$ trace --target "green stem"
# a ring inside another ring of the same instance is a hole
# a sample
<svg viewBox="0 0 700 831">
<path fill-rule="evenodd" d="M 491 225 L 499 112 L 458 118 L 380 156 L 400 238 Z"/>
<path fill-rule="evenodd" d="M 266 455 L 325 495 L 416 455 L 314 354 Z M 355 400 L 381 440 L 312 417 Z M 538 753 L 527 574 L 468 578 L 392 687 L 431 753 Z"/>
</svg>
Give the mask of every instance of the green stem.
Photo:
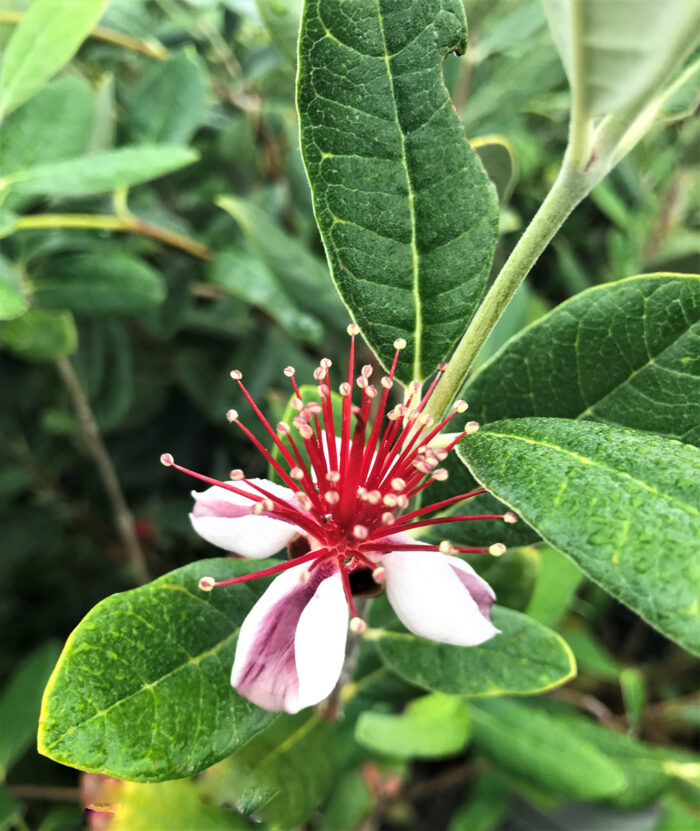
<svg viewBox="0 0 700 831">
<path fill-rule="evenodd" d="M 131 214 L 125 214 L 118 216 L 108 215 L 79 214 L 39 214 L 20 217 L 16 222 L 12 231 L 32 229 L 63 228 L 76 228 L 106 230 L 134 233 L 150 237 L 171 246 L 185 251 L 195 257 L 206 260 L 211 259 L 212 253 L 208 248 L 184 235 L 147 222 Z"/>
</svg>

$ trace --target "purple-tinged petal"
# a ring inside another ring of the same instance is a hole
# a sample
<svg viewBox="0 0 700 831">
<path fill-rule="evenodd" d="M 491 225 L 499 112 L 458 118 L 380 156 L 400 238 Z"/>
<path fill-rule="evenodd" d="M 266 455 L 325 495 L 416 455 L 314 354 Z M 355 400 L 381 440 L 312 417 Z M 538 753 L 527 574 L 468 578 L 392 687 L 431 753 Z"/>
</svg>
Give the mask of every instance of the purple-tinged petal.
<svg viewBox="0 0 700 831">
<path fill-rule="evenodd" d="M 331 693 L 340 675 L 344 659 L 349 617 L 340 573 L 322 565 L 313 570 L 307 582 L 300 580 L 308 568 L 305 564 L 288 570 L 276 578 L 255 605 L 243 623 L 237 645 L 231 683 L 238 692 L 263 709 L 295 713 L 324 699 Z"/>
<path fill-rule="evenodd" d="M 195 503 L 189 518 L 194 530 L 209 543 L 246 558 L 257 559 L 270 556 L 286 546 L 301 530 L 296 526 L 264 514 L 254 515 L 249 512 L 255 501 L 220 487 L 213 486 L 202 492 L 192 491 Z M 291 502 L 292 490 L 263 479 L 252 479 L 251 481 L 283 502 Z M 245 482 L 230 482 L 240 490 L 256 494 L 258 493 Z"/>
<path fill-rule="evenodd" d="M 490 622 L 490 608 L 494 595 L 487 583 L 476 576 L 470 568 L 462 561 L 435 551 L 400 551 L 400 542 L 397 538 L 397 550 L 384 556 L 381 562 L 385 569 L 387 594 L 394 611 L 405 626 L 416 635 L 440 642 L 462 646 L 473 646 L 484 642 L 500 632 Z"/>
</svg>

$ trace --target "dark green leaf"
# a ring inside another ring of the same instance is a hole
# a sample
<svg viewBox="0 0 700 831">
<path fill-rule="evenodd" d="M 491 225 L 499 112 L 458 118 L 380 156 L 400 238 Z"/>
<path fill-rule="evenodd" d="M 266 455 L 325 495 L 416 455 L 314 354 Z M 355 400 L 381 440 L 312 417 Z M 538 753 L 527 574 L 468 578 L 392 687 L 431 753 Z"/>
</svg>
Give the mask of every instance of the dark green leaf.
<svg viewBox="0 0 700 831">
<path fill-rule="evenodd" d="M 379 754 L 401 758 L 428 758 L 456 754 L 466 746 L 470 735 L 470 721 L 468 711 L 460 697 L 434 693 L 413 700 L 407 706 L 404 712 L 398 715 L 382 712 L 366 711 L 361 714 L 355 728 L 355 738 L 361 745 Z"/>
<path fill-rule="evenodd" d="M 647 89 L 653 95 L 658 85 L 657 77 L 674 57 L 681 56 L 688 47 L 688 34 L 691 46 L 700 22 L 697 3 L 673 0 L 661 5 L 654 0 L 638 0 L 634 3 L 601 1 L 571 3 L 566 0 L 543 0 L 555 43 L 560 53 L 575 97 L 580 97 L 579 106 L 590 115 L 600 115 L 626 106 Z"/>
<path fill-rule="evenodd" d="M 202 790 L 216 799 L 233 801 L 244 814 L 253 813 L 262 818 L 271 830 L 296 828 L 306 821 L 330 788 L 337 764 L 335 734 L 331 726 L 317 715 L 306 712 L 291 716 L 284 714 L 277 716 L 273 722 L 222 763 L 206 773 L 202 783 Z"/>
<path fill-rule="evenodd" d="M 31 309 L 22 316 L 10 321 L 0 324 L 0 341 L 11 351 L 24 360 L 43 362 L 50 361 L 71 354 L 77 349 L 78 335 L 74 319 L 70 312 L 39 309 Z"/>
<path fill-rule="evenodd" d="M 165 297 L 165 286 L 162 276 L 144 261 L 130 255 L 115 253 L 107 255 L 97 253 L 73 255 L 51 259 L 34 283 L 35 293 L 41 305 L 48 308 L 67 308 L 77 314 L 93 315 L 108 314 L 129 314 L 140 311 L 162 302 Z"/>
<path fill-rule="evenodd" d="M 302 150 L 314 197 L 315 210 L 337 287 L 360 325 L 366 339 L 386 366 L 393 354 L 393 341 L 400 336 L 409 341 L 399 363 L 398 376 L 402 381 L 429 376 L 462 333 L 485 289 L 498 231 L 498 198 L 473 149 L 469 146 L 442 79 L 442 61 L 449 52 L 465 52 L 467 30 L 461 0 L 408 4 L 358 0 L 348 15 L 336 0 L 305 4 L 300 35 L 298 89 Z"/>
<path fill-rule="evenodd" d="M 32 744 L 35 736 L 40 709 L 42 692 L 60 651 L 56 644 L 50 643 L 34 652 L 21 664 L 0 696 L 0 723 L 2 727 L 0 734 L 0 781 L 4 780 L 8 770 Z"/>
<path fill-rule="evenodd" d="M 236 639 L 242 621 L 258 597 L 262 587 L 247 583 L 229 591 L 203 592 L 197 587 L 200 577 L 212 575 L 221 580 L 260 568 L 260 561 L 252 563 L 217 558 L 190 564 L 142 587 L 106 598 L 86 616 L 69 638 L 45 692 L 39 736 L 39 752 L 65 764 L 134 781 L 159 781 L 192 775 L 233 752 L 259 730 L 270 716 L 236 694 L 229 683 Z"/>
<path fill-rule="evenodd" d="M 323 812 L 321 831 L 355 831 L 363 819 L 370 811 L 375 800 L 374 796 L 363 776 L 359 770 L 354 770 L 342 777 L 333 791 Z"/>
<path fill-rule="evenodd" d="M 390 669 L 413 684 L 429 690 L 478 697 L 512 694 L 527 695 L 542 692 L 564 683 L 575 675 L 576 669 L 573 655 L 563 639 L 554 632 L 513 610 L 495 607 L 493 620 L 502 633 L 479 646 L 463 647 L 441 644 L 405 633 L 386 629 L 374 631 L 371 636 L 376 642 L 381 657 Z"/>
<path fill-rule="evenodd" d="M 106 0 L 63 0 L 59 4 L 53 0 L 35 0 L 12 36 L 5 52 L 0 73 L 0 121 L 8 113 L 23 103 L 40 90 L 48 80 L 71 58 L 98 20 L 106 4 Z"/>
<path fill-rule="evenodd" d="M 693 651 L 700 651 L 700 626 L 697 591 L 700 580 L 700 560 L 694 556 L 700 534 L 700 511 L 697 482 L 700 469 L 700 451 L 694 447 L 648 434 L 600 424 L 559 419 L 528 418 L 495 422 L 463 440 L 457 454 L 495 495 L 514 508 L 542 537 L 572 558 L 587 575 L 669 637 Z"/>
<path fill-rule="evenodd" d="M 323 327 L 317 319 L 299 309 L 287 294 L 263 260 L 247 251 L 239 249 L 226 249 L 216 256 L 209 271 L 209 280 L 232 295 L 263 310 L 294 338 L 310 343 L 318 344 L 323 336 Z"/>
<path fill-rule="evenodd" d="M 620 792 L 625 787 L 626 779 L 620 766 L 592 744 L 572 732 L 569 726 L 531 703 L 506 699 L 497 699 L 473 704 L 472 711 L 474 739 L 477 746 L 504 768 L 549 790 L 577 799 L 594 800 L 609 797 Z"/>
<path fill-rule="evenodd" d="M 131 90 L 128 101 L 126 130 L 130 141 L 136 144 L 144 142 L 175 144 L 187 144 L 202 121 L 205 113 L 206 77 L 204 68 L 196 53 L 191 50 L 182 50 L 166 61 L 152 64 L 139 82 Z"/>
<path fill-rule="evenodd" d="M 469 795 L 465 803 L 450 819 L 449 831 L 494 831 L 499 825 L 507 809 L 509 796 L 508 788 L 501 777 L 492 771 L 489 771 L 478 777 L 469 791 Z"/>
<path fill-rule="evenodd" d="M 483 423 L 506 417 L 547 416 L 594 419 L 661 433 L 692 443 L 700 443 L 700 277 L 692 275 L 657 274 L 641 276 L 589 289 L 564 303 L 507 343 L 470 381 L 463 393 L 476 419 Z"/>
<path fill-rule="evenodd" d="M 538 574 L 533 593 L 527 608 L 527 615 L 545 625 L 555 626 L 567 610 L 583 576 L 579 568 L 556 549 L 546 546 L 539 550 L 539 565 Z"/>
<path fill-rule="evenodd" d="M 297 59 L 297 43 L 301 16 L 302 0 L 255 0 L 258 11 L 271 40 L 288 63 L 295 67 Z"/>
<path fill-rule="evenodd" d="M 617 682 L 623 667 L 608 654 L 596 639 L 582 628 L 574 628 L 567 626 L 561 630 L 561 633 L 573 651 L 581 674 L 586 674 L 613 682 Z"/>
<path fill-rule="evenodd" d="M 99 193 L 121 187 L 128 187 L 160 177 L 197 161 L 199 155 L 192 149 L 170 145 L 143 144 L 138 146 L 120 148 L 115 150 L 96 153 L 82 157 L 40 165 L 16 172 L 6 178 L 13 191 L 20 194 L 37 195 L 79 196 Z"/>
<path fill-rule="evenodd" d="M 7 831 L 12 828 L 16 828 L 16 822 L 23 816 L 23 807 L 18 801 L 13 798 L 9 792 L 4 786 L 0 785 L 0 831 Z"/>
<path fill-rule="evenodd" d="M 9 320 L 22 316 L 27 310 L 29 305 L 22 288 L 21 277 L 10 261 L 0 255 L 0 320 Z"/>
</svg>

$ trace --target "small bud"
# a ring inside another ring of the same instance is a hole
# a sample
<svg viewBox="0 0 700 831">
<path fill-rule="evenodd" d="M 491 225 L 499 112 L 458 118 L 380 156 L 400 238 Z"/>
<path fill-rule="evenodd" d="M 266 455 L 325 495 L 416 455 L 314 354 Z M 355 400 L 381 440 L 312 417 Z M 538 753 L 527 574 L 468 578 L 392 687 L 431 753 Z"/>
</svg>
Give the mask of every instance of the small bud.
<svg viewBox="0 0 700 831">
<path fill-rule="evenodd" d="M 169 453 L 163 453 L 160 457 L 160 461 L 162 465 L 167 466 L 171 466 L 174 464 L 174 460 L 173 456 Z"/>
<path fill-rule="evenodd" d="M 245 475 L 242 469 L 234 469 L 230 471 L 229 477 L 233 481 L 241 481 L 245 479 Z"/>
<path fill-rule="evenodd" d="M 360 634 L 367 630 L 367 623 L 359 617 L 353 617 L 350 621 L 349 626 L 350 630 L 356 634 Z"/>
<path fill-rule="evenodd" d="M 231 409 L 226 412 L 226 417 L 229 422 L 234 422 L 238 420 L 239 416 L 238 412 L 234 409 Z"/>
<path fill-rule="evenodd" d="M 495 557 L 499 557 L 504 554 L 506 550 L 506 546 L 501 543 L 493 543 L 489 548 L 489 553 Z"/>
<path fill-rule="evenodd" d="M 479 428 L 479 423 L 475 421 L 470 421 L 465 425 L 464 430 L 465 433 L 470 434 L 475 433 Z"/>
<path fill-rule="evenodd" d="M 350 395 L 352 391 L 351 385 L 347 382 L 340 383 L 339 390 L 340 394 L 345 397 Z"/>
<path fill-rule="evenodd" d="M 289 365 L 284 368 L 283 372 L 285 376 L 290 378 L 294 376 L 295 374 L 295 369 L 293 366 Z"/>
<path fill-rule="evenodd" d="M 230 377 L 234 380 L 238 381 L 242 379 L 242 373 L 239 369 L 235 369 L 230 372 Z"/>
<path fill-rule="evenodd" d="M 465 412 L 468 408 L 468 404 L 463 400 L 459 399 L 453 403 L 452 408 L 455 412 L 460 413 Z"/>
<path fill-rule="evenodd" d="M 212 591 L 215 586 L 215 579 L 209 576 L 204 576 L 199 581 L 199 586 L 200 590 L 205 591 Z"/>
<path fill-rule="evenodd" d="M 406 486 L 405 480 L 399 477 L 397 477 L 392 479 L 390 484 L 392 489 L 397 492 L 401 492 Z"/>
<path fill-rule="evenodd" d="M 515 524 L 518 520 L 517 516 L 511 512 L 507 512 L 502 516 L 505 523 L 511 524 Z"/>
<path fill-rule="evenodd" d="M 394 341 L 393 345 L 396 350 L 401 350 L 405 348 L 407 344 L 406 340 L 403 338 L 398 338 Z"/>
<path fill-rule="evenodd" d="M 346 330 L 348 335 L 353 336 L 359 335 L 360 327 L 356 323 L 352 323 L 348 325 Z"/>
<path fill-rule="evenodd" d="M 386 569 L 382 566 L 378 566 L 373 570 L 372 575 L 373 580 L 377 583 L 381 583 L 384 582 L 386 575 Z"/>
<path fill-rule="evenodd" d="M 457 553 L 455 548 L 448 540 L 443 540 L 439 545 L 439 551 L 443 554 L 451 556 Z"/>
<path fill-rule="evenodd" d="M 358 524 L 354 526 L 352 531 L 353 535 L 356 539 L 363 540 L 367 538 L 369 533 L 367 527 Z"/>
</svg>

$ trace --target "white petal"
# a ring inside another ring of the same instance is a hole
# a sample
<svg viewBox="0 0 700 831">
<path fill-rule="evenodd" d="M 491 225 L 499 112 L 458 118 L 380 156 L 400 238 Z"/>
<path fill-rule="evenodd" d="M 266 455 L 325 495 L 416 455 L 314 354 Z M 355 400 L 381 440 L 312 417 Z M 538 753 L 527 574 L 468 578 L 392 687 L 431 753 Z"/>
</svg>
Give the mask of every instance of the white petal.
<svg viewBox="0 0 700 831">
<path fill-rule="evenodd" d="M 204 539 L 214 545 L 247 558 L 256 559 L 271 556 L 289 543 L 300 531 L 296 526 L 264 515 L 253 515 L 249 513 L 254 501 L 219 486 L 213 486 L 202 492 L 192 492 L 195 502 L 190 518 L 194 530 Z M 291 501 L 292 490 L 262 479 L 252 479 L 251 481 L 285 502 Z M 230 482 L 245 492 L 258 493 L 245 482 Z"/>
<path fill-rule="evenodd" d="M 337 572 L 326 578 L 319 572 L 306 583 L 300 581 L 300 576 L 308 567 L 303 563 L 277 577 L 255 605 L 243 623 L 239 637 L 231 679 L 231 683 L 241 694 L 264 709 L 294 713 L 323 699 L 331 692 L 339 677 L 343 661 L 347 634 L 348 614 L 340 576 Z"/>
<path fill-rule="evenodd" d="M 434 551 L 394 551 L 382 557 L 382 564 L 386 570 L 386 585 L 388 598 L 398 617 L 410 631 L 417 635 L 433 640 L 454 645 L 467 646 L 479 645 L 499 632 L 482 612 L 452 565 L 453 558 Z"/>
</svg>

